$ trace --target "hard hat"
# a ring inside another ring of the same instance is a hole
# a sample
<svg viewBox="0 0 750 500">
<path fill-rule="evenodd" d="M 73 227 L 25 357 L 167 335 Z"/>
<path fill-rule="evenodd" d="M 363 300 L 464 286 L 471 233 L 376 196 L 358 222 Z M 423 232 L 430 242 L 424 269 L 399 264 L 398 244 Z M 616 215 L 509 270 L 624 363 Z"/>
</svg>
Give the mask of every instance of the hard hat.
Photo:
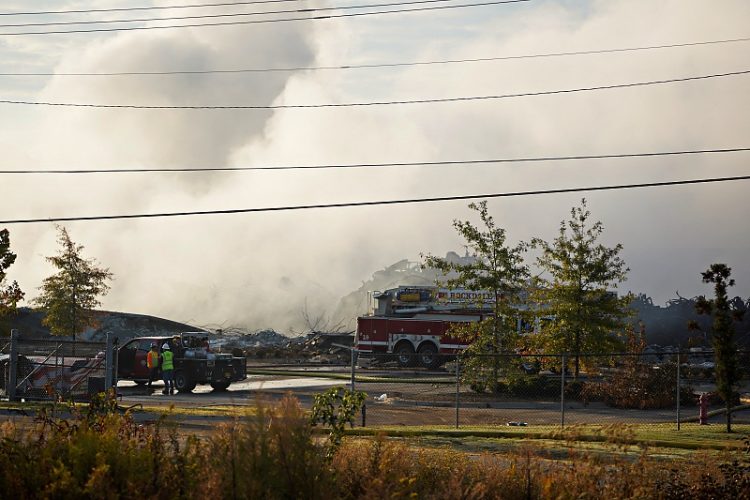
<svg viewBox="0 0 750 500">
<path fill-rule="evenodd" d="M 151 348 L 155 348 L 157 347 L 157 343 L 156 342 L 152 342 L 151 344 Z"/>
<path fill-rule="evenodd" d="M 162 346 L 162 349 L 165 350 L 169 350 L 170 348 L 170 346 L 166 343 L 165 342 Z"/>
</svg>

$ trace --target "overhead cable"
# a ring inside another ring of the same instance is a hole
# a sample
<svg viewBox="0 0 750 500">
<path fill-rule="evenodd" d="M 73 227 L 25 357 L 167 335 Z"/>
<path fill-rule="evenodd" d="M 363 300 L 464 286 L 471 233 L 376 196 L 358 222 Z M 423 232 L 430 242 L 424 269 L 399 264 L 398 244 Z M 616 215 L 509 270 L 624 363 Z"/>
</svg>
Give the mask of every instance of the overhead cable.
<svg viewBox="0 0 750 500">
<path fill-rule="evenodd" d="M 526 92 L 507 94 L 442 98 L 400 100 L 336 103 L 298 104 L 258 105 L 141 105 L 131 104 L 101 104 L 64 102 L 30 101 L 0 99 L 0 104 L 8 104 L 59 107 L 94 108 L 126 109 L 177 110 L 257 110 L 290 109 L 331 108 L 376 106 L 412 104 L 428 104 L 433 103 L 477 101 L 564 94 L 639 87 L 720 78 L 750 74 L 750 70 L 738 71 L 678 78 L 625 83 L 544 91 Z"/>
<path fill-rule="evenodd" d="M 750 151 L 750 147 L 735 148 L 688 150 L 657 152 L 562 156 L 534 157 L 499 158 L 464 160 L 376 163 L 329 164 L 305 165 L 230 167 L 169 168 L 152 168 L 136 169 L 132 168 L 102 169 L 34 170 L 0 170 L 0 174 L 91 174 L 136 173 L 176 173 L 242 171 L 275 171 L 327 169 L 348 169 L 394 167 L 468 165 L 510 163 L 541 162 L 560 161 L 638 158 L 706 154 L 745 152 Z"/>
<path fill-rule="evenodd" d="M 322 66 L 274 67 L 227 69 L 183 70 L 149 71 L 86 72 L 0 72 L 0 76 L 123 76 L 148 75 L 220 74 L 278 72 L 363 69 L 377 68 L 468 63 L 537 58 L 543 58 L 629 52 L 731 43 L 750 42 L 750 37 L 740 38 L 715 40 L 619 48 L 581 50 L 577 51 L 537 53 L 499 56 L 453 59 L 362 64 L 350 64 Z"/>
<path fill-rule="evenodd" d="M 18 12 L 0 12 L 0 16 L 20 16 L 43 15 L 68 14 L 80 14 L 110 12 L 140 11 L 181 9 L 194 8 L 203 8 L 233 6 L 241 6 L 255 4 L 282 3 L 299 1 L 301 0 L 254 0 L 252 1 L 239 1 L 215 3 L 190 4 L 163 6 L 147 6 L 91 9 L 65 10 L 34 11 Z"/>
<path fill-rule="evenodd" d="M 165 17 L 139 18 L 104 20 L 72 21 L 63 21 L 30 23 L 0 24 L 0 28 L 9 28 L 78 25 L 112 24 L 138 22 L 171 21 L 194 19 L 240 17 L 264 15 L 294 13 L 306 13 L 323 11 L 363 9 L 397 6 L 448 2 L 454 0 L 411 0 L 398 2 L 354 5 L 324 7 L 316 8 L 302 8 L 267 11 L 260 11 L 236 13 L 208 14 L 187 16 Z"/>
<path fill-rule="evenodd" d="M 109 28 L 98 28 L 67 30 L 33 31 L 9 32 L 1 32 L 0 36 L 35 35 L 91 33 L 163 29 L 180 28 L 230 26 L 260 24 L 302 21 L 310 21 L 327 19 L 356 17 L 374 15 L 430 11 L 489 6 L 528 2 L 532 0 L 494 0 L 485 2 L 417 7 L 402 9 L 390 9 L 373 11 L 323 15 L 303 17 L 229 21 L 210 23 L 193 23 L 174 25 L 140 26 Z"/>
<path fill-rule="evenodd" d="M 750 180 L 750 175 L 692 179 L 641 183 L 535 190 L 495 193 L 387 200 L 318 204 L 250 208 L 172 212 L 66 217 L 56 217 L 0 220 L 0 225 L 40 223 L 135 219 L 141 219 L 175 217 L 207 215 L 222 215 L 246 213 L 276 212 L 318 209 L 345 208 L 388 205 L 394 205 L 487 199 L 531 196 L 557 194 L 636 189 L 654 187 L 661 187 L 718 183 Z"/>
</svg>

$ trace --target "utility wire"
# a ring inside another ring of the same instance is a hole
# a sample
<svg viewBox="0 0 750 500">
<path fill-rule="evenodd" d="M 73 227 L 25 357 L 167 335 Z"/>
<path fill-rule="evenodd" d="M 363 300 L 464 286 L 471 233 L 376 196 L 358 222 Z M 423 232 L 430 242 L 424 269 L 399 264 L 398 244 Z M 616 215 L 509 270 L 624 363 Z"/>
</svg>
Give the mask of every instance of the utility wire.
<svg viewBox="0 0 750 500">
<path fill-rule="evenodd" d="M 298 0 L 255 0 L 251 1 L 241 1 L 214 3 L 193 4 L 164 6 L 151 6 L 129 7 L 68 10 L 37 11 L 19 12 L 0 12 L 0 16 L 22 16 L 41 15 L 64 14 L 78 14 L 108 12 L 142 11 L 159 10 L 165 10 L 195 8 L 220 7 L 231 6 L 287 2 L 300 1 Z"/>
<path fill-rule="evenodd" d="M 343 169 L 394 167 L 470 165 L 483 164 L 515 163 L 561 161 L 635 158 L 724 153 L 743 152 L 750 151 L 750 147 L 735 148 L 691 150 L 660 152 L 631 153 L 590 155 L 505 158 L 462 160 L 382 163 L 327 164 L 309 165 L 275 166 L 178 168 L 159 168 L 137 169 L 124 168 L 114 169 L 98 169 L 84 170 L 80 169 L 62 170 L 0 170 L 0 174 L 87 174 L 154 173 L 210 172 L 274 170 L 285 171 L 290 170 Z"/>
<path fill-rule="evenodd" d="M 47 26 L 85 25 L 109 24 L 139 22 L 172 21 L 194 19 L 220 18 L 252 16 L 274 14 L 297 13 L 306 13 L 323 11 L 344 10 L 373 8 L 447 2 L 453 0 L 414 0 L 401 2 L 357 5 L 336 6 L 315 8 L 303 8 L 268 11 L 259 11 L 239 13 L 212 14 L 187 16 L 167 17 L 138 18 L 105 20 L 73 21 L 67 21 L 13 24 L 0 24 L 0 28 L 40 27 Z"/>
<path fill-rule="evenodd" d="M 638 87 L 720 78 L 750 74 L 750 69 L 730 72 L 687 77 L 596 86 L 509 94 L 423 99 L 381 101 L 338 103 L 300 104 L 260 105 L 186 105 L 182 106 L 170 105 L 99 104 L 63 102 L 27 101 L 0 99 L 0 104 L 9 104 L 43 106 L 89 108 L 132 109 L 138 109 L 209 110 L 260 110 L 283 109 L 359 107 L 372 106 L 410 104 L 421 104 L 451 102 L 462 102 L 538 96 L 564 94 Z"/>
<path fill-rule="evenodd" d="M 165 75 L 243 73 L 284 72 L 361 69 L 395 67 L 484 62 L 521 59 L 542 58 L 628 52 L 685 47 L 719 44 L 746 42 L 750 41 L 750 37 L 703 41 L 658 45 L 562 52 L 537 53 L 502 56 L 454 59 L 402 62 L 316 66 L 249 68 L 229 69 L 187 70 L 157 71 L 88 72 L 0 72 L 0 76 L 123 76 L 146 75 Z"/>
<path fill-rule="evenodd" d="M 210 23 L 194 23 L 175 25 L 143 26 L 112 28 L 99 28 L 66 30 L 8 32 L 0 33 L 0 36 L 35 35 L 64 34 L 106 32 L 128 31 L 162 29 L 176 28 L 247 25 L 284 22 L 319 20 L 325 19 L 344 18 L 385 14 L 429 11 L 509 4 L 527 2 L 532 0 L 494 0 L 485 2 L 408 8 L 404 9 L 390 9 L 375 11 L 323 15 L 307 17 L 280 18 L 272 19 L 235 21 L 230 21 Z"/>
<path fill-rule="evenodd" d="M 721 177 L 627 184 L 535 190 L 495 193 L 389 200 L 301 205 L 215 210 L 109 215 L 69 217 L 58 217 L 0 220 L 0 225 L 39 223 L 134 219 L 158 218 L 188 216 L 272 212 L 318 209 L 359 207 L 368 206 L 412 204 L 481 199 L 518 197 L 556 194 L 620 190 L 658 187 L 677 186 L 750 180 L 750 175 Z"/>
</svg>

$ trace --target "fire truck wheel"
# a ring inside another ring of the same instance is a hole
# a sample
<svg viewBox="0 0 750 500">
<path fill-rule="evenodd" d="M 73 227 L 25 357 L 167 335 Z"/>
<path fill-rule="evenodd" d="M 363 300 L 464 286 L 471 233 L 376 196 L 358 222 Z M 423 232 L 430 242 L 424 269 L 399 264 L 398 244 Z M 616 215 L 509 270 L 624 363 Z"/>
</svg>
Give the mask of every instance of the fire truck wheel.
<svg viewBox="0 0 750 500">
<path fill-rule="evenodd" d="M 209 385 L 216 391 L 226 391 L 228 387 L 230 384 L 230 382 L 213 382 Z"/>
<path fill-rule="evenodd" d="M 414 350 L 411 344 L 407 342 L 403 342 L 397 346 L 394 351 L 398 364 L 402 367 L 406 367 L 413 366 L 415 359 L 414 354 Z"/>
<path fill-rule="evenodd" d="M 437 349 L 434 344 L 428 342 L 420 346 L 418 352 L 418 360 L 420 365 L 428 369 L 433 369 L 437 368 L 440 364 L 440 359 Z"/>
<path fill-rule="evenodd" d="M 192 391 L 196 387 L 196 383 L 189 378 L 184 372 L 180 371 L 176 371 L 174 374 L 174 386 L 177 391 L 182 392 L 188 392 Z"/>
</svg>

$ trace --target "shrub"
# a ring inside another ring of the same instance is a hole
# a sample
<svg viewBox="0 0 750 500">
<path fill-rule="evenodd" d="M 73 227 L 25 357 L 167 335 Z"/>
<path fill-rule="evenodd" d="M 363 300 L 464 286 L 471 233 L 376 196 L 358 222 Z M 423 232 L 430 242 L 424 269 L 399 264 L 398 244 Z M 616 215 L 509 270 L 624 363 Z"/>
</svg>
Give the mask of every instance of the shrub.
<svg viewBox="0 0 750 500">
<path fill-rule="evenodd" d="M 565 395 L 566 399 L 570 399 L 577 400 L 582 399 L 581 393 L 582 393 L 584 386 L 584 382 L 577 379 L 571 380 L 566 380 L 565 385 Z"/>
<path fill-rule="evenodd" d="M 258 403 L 254 414 L 222 426 L 199 440 L 161 418 L 152 425 L 137 425 L 129 413 L 122 414 L 111 400 L 98 401 L 85 412 L 75 412 L 71 420 L 54 419 L 42 414 L 31 430 L 21 430 L 7 422 L 0 426 L 0 492 L 6 497 L 20 500 L 34 498 L 150 498 L 202 499 L 243 498 L 368 499 L 391 498 L 491 499 L 554 498 L 726 498 L 750 499 L 750 437 L 745 442 L 747 451 L 719 456 L 696 455 L 675 465 L 646 458 L 591 458 L 583 455 L 564 462 L 553 462 L 530 449 L 506 454 L 467 455 L 448 449 L 420 448 L 405 442 L 391 441 L 382 436 L 372 440 L 344 439 L 328 459 L 328 448 L 315 437 L 310 417 L 293 397 L 287 396 L 275 408 Z M 632 440 L 632 432 L 626 427 L 611 426 L 601 429 L 612 446 Z"/>
<path fill-rule="evenodd" d="M 330 475 L 322 448 L 314 441 L 309 420 L 296 399 L 286 395 L 277 408 L 268 408 L 259 403 L 255 414 L 223 426 L 213 433 L 202 448 L 200 472 L 202 491 L 196 493 L 194 498 L 307 498 L 314 499 L 325 498 L 332 485 Z"/>
<path fill-rule="evenodd" d="M 509 395 L 523 398 L 528 397 L 532 398 L 536 397 L 555 396 L 559 396 L 560 392 L 560 384 L 557 380 L 541 375 L 531 375 L 513 374 L 506 377 L 506 390 Z"/>
<path fill-rule="evenodd" d="M 483 455 L 467 461 L 465 456 L 457 451 L 413 448 L 404 443 L 388 441 L 382 436 L 372 441 L 358 441 L 345 444 L 336 456 L 332 464 L 337 479 L 336 498 L 352 499 L 361 498 L 371 499 L 390 498 L 434 498 L 449 499 L 471 498 L 475 499 L 492 498 L 538 498 L 536 481 L 527 485 L 527 467 L 534 470 L 534 480 L 538 477 L 539 466 L 537 461 L 523 463 L 521 457 L 512 458 Z"/>
<path fill-rule="evenodd" d="M 152 425 L 144 426 L 135 423 L 130 413 L 120 414 L 112 401 L 95 401 L 86 413 L 74 412 L 74 418 L 68 420 L 54 419 L 42 414 L 31 430 L 23 432 L 8 423 L 0 429 L 0 491 L 11 493 L 13 498 L 267 498 L 326 498 L 332 486 L 331 475 L 323 449 L 313 437 L 309 418 L 294 398 L 285 397 L 277 408 L 266 408 L 260 403 L 255 414 L 220 427 L 204 440 L 182 435 L 163 417 Z"/>
<path fill-rule="evenodd" d="M 500 395 L 503 394 L 514 397 L 522 398 L 546 397 L 559 395 L 560 389 L 560 381 L 543 375 L 528 375 L 519 370 L 514 369 L 507 370 L 507 374 L 504 379 L 497 381 L 494 385 L 495 393 Z M 475 371 L 468 374 L 464 374 L 463 382 L 469 385 L 471 390 L 480 394 L 490 391 L 493 386 L 489 370 Z"/>
<path fill-rule="evenodd" d="M 162 419 L 149 428 L 136 424 L 129 412 L 122 415 L 114 412 L 111 404 L 97 400 L 85 414 L 73 409 L 75 418 L 71 420 L 50 419 L 43 411 L 31 431 L 23 432 L 10 425 L 3 426 L 0 442 L 0 491 L 13 493 L 13 498 L 108 498 L 141 496 L 156 497 L 162 492 L 173 491 L 175 487 L 185 492 L 194 491 L 198 484 L 198 479 L 191 466 L 199 458 L 196 438 L 178 439 L 174 428 L 166 426 Z"/>
<path fill-rule="evenodd" d="M 347 424 L 353 426 L 354 419 L 366 400 L 366 393 L 359 391 L 353 391 L 340 387 L 332 387 L 323 393 L 315 394 L 313 406 L 310 417 L 310 423 L 314 426 L 320 424 L 329 428 L 329 433 L 327 445 L 327 458 L 332 458 L 341 443 L 345 429 Z"/>
<path fill-rule="evenodd" d="M 635 364 L 622 370 L 604 382 L 583 382 L 579 397 L 585 401 L 602 401 L 608 405 L 619 408 L 642 409 L 655 409 L 673 407 L 676 403 L 676 364 L 668 364 L 655 367 L 643 364 Z M 681 391 L 681 404 L 694 404 L 694 398 L 691 388 L 682 386 Z"/>
</svg>

